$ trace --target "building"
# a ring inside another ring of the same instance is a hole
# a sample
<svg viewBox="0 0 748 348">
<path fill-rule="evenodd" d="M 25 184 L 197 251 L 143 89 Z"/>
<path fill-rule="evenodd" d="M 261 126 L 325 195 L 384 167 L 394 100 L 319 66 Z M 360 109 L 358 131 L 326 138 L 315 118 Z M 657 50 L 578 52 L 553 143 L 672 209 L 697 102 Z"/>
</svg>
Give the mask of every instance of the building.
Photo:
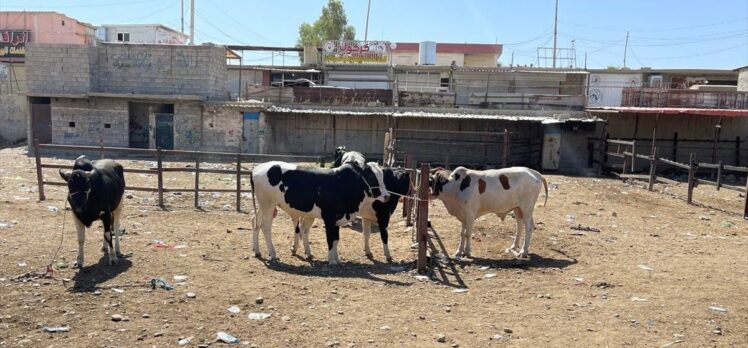
<svg viewBox="0 0 748 348">
<path fill-rule="evenodd" d="M 393 45 L 392 52 L 392 65 L 401 66 L 425 65 L 423 62 L 419 62 L 426 53 L 421 51 L 424 49 L 428 50 L 430 45 L 435 46 L 435 61 L 427 62 L 426 65 L 449 66 L 453 64 L 459 67 L 496 67 L 502 52 L 502 45 L 498 44 L 453 43 L 419 43 L 401 42 Z"/>
<path fill-rule="evenodd" d="M 180 32 L 164 25 L 158 24 L 106 24 L 101 26 L 97 30 L 97 36 L 101 41 L 140 44 L 166 44 L 183 45 L 188 43 L 190 36 Z"/>
</svg>

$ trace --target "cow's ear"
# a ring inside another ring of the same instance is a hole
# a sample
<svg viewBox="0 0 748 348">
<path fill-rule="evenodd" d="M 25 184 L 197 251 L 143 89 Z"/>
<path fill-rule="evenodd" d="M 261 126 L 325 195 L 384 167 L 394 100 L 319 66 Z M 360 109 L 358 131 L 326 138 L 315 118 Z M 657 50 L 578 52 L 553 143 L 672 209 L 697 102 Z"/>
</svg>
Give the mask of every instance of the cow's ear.
<svg viewBox="0 0 748 348">
<path fill-rule="evenodd" d="M 68 182 L 71 174 L 70 172 L 67 172 L 62 169 L 59 169 L 59 173 L 62 179 L 66 182 Z"/>
</svg>

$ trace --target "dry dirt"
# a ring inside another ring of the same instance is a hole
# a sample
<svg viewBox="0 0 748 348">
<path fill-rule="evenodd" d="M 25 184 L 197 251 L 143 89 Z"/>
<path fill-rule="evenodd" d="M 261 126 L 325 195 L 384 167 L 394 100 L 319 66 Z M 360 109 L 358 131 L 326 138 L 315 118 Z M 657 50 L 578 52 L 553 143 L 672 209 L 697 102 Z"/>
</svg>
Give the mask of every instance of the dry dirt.
<svg viewBox="0 0 748 348">
<path fill-rule="evenodd" d="M 215 341 L 217 331 L 229 332 L 246 345 L 265 347 L 383 347 L 406 346 L 448 347 L 519 346 L 748 346 L 748 223 L 739 216 L 741 198 L 734 192 L 699 186 L 695 197 L 729 212 L 685 204 L 681 187 L 667 187 L 669 194 L 649 192 L 613 179 L 578 178 L 548 175 L 552 187 L 547 207 L 537 207 L 530 264 L 517 263 L 503 251 L 509 244 L 516 226 L 510 217 L 503 223 L 492 215 L 476 222 L 472 258 L 439 265 L 430 281 L 415 278 L 411 238 L 399 216 L 392 221 L 390 242 L 395 263 L 385 264 L 377 234 L 372 237 L 373 261 L 363 255 L 361 233 L 349 228 L 341 231 L 341 267 L 327 267 L 323 229 L 318 221 L 310 234 L 316 259 L 310 262 L 290 254 L 292 227 L 286 215 L 281 213 L 274 224 L 274 239 L 281 261 L 275 265 L 251 256 L 251 199 L 243 198 L 244 214 L 233 211 L 234 195 L 201 195 L 204 211 L 192 209 L 193 195 L 167 195 L 168 210 L 157 208 L 155 194 L 132 192 L 124 207 L 122 251 L 132 255 L 111 268 L 100 250 L 102 237 L 100 223 L 87 234 L 85 269 L 61 268 L 51 279 L 13 280 L 22 273 L 43 271 L 59 244 L 64 214 L 64 240 L 57 261 L 74 262 L 77 246 L 71 212 L 62 212 L 66 188 L 46 186 L 47 201 L 38 202 L 33 158 L 25 156 L 23 148 L 0 149 L 0 346 L 54 347 L 175 346 L 180 339 L 192 337 L 187 346 L 223 346 Z M 439 252 L 453 253 L 458 243 L 458 224 L 437 201 L 430 204 L 430 217 L 438 237 L 433 239 Z M 204 186 L 229 188 L 236 184 L 230 176 L 205 175 Z M 191 174 L 167 175 L 168 187 L 192 187 Z M 173 290 L 150 289 L 149 280 L 161 277 L 177 287 Z M 153 185 L 156 180 L 139 174 L 127 175 L 128 184 Z M 599 228 L 601 232 L 571 231 L 569 222 Z M 155 239 L 185 248 L 160 250 L 150 246 Z M 44 333 L 43 326 L 69 326 L 69 333 Z M 148 161 L 122 160 L 124 166 L 148 168 Z M 247 314 L 257 312 L 272 313 L 266 320 L 250 320 Z M 70 163 L 71 158 L 44 158 L 45 163 Z M 44 170 L 48 180 L 58 180 L 55 170 Z M 233 315 L 227 308 L 237 305 L 242 312 Z M 186 281 L 178 285 L 173 276 L 187 276 Z M 121 322 L 111 321 L 114 314 L 125 317 Z"/>
</svg>

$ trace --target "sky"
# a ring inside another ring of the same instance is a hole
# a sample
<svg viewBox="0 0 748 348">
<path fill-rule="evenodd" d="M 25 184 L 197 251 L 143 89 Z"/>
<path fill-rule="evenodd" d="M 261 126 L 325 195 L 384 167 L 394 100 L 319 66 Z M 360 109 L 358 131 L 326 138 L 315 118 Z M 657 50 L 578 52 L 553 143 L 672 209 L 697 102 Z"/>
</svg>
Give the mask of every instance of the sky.
<svg viewBox="0 0 748 348">
<path fill-rule="evenodd" d="M 588 68 L 623 67 L 626 49 L 626 67 L 734 69 L 748 64 L 748 0 L 722 0 L 710 2 L 691 0 L 559 0 L 557 47 L 575 49 L 577 67 L 584 68 L 586 52 Z M 415 42 L 426 41 L 467 43 L 497 43 L 505 45 L 499 61 L 504 65 L 513 64 L 538 65 L 538 47 L 552 47 L 555 0 L 371 0 L 368 39 L 398 42 Z M 326 0 L 196 0 L 195 42 L 274 46 L 295 46 L 299 24 L 317 19 Z M 55 11 L 94 25 L 118 23 L 159 23 L 181 30 L 181 0 L 0 0 L 0 10 Z M 343 0 L 349 23 L 357 29 L 357 39 L 363 40 L 368 0 Z M 297 53 L 246 52 L 243 64 L 298 64 Z M 185 31 L 189 33 L 189 0 L 185 0 Z"/>
</svg>

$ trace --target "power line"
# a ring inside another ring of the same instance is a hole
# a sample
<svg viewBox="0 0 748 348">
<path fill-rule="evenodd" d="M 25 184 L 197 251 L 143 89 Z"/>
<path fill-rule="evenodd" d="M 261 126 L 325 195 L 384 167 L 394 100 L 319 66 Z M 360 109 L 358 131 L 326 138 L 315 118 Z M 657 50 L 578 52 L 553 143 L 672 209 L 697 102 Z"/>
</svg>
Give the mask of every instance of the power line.
<svg viewBox="0 0 748 348">
<path fill-rule="evenodd" d="M 173 1 L 169 4 L 168 5 L 148 14 L 130 19 L 126 20 L 121 21 L 125 23 L 130 22 L 134 22 L 139 21 L 143 19 L 148 18 L 161 13 L 179 3 L 179 0 L 175 0 L 177 1 Z"/>
<path fill-rule="evenodd" d="M 630 31 L 634 33 L 659 32 L 688 30 L 701 28 L 712 27 L 740 22 L 744 22 L 748 21 L 748 17 L 740 18 L 716 22 L 700 25 L 695 25 L 676 27 L 665 28 L 643 29 L 635 29 Z M 605 31 L 620 31 L 620 29 L 608 27 L 602 27 L 585 24 L 578 23 L 566 20 L 559 20 L 559 22 L 569 24 L 574 26 L 598 30 Z"/>
<path fill-rule="evenodd" d="M 748 41 L 738 45 L 734 45 L 713 51 L 703 52 L 699 54 L 690 55 L 682 56 L 658 57 L 643 57 L 643 59 L 652 60 L 680 59 L 683 59 L 704 56 L 709 55 L 742 47 L 744 46 L 748 46 Z"/>
<path fill-rule="evenodd" d="M 215 8 L 222 13 L 228 18 L 235 23 L 251 34 L 264 41 L 280 45 L 284 45 L 277 41 L 268 38 L 254 31 L 241 22 L 235 19 L 235 18 L 225 11 L 212 0 L 207 0 L 212 3 Z"/>
</svg>

